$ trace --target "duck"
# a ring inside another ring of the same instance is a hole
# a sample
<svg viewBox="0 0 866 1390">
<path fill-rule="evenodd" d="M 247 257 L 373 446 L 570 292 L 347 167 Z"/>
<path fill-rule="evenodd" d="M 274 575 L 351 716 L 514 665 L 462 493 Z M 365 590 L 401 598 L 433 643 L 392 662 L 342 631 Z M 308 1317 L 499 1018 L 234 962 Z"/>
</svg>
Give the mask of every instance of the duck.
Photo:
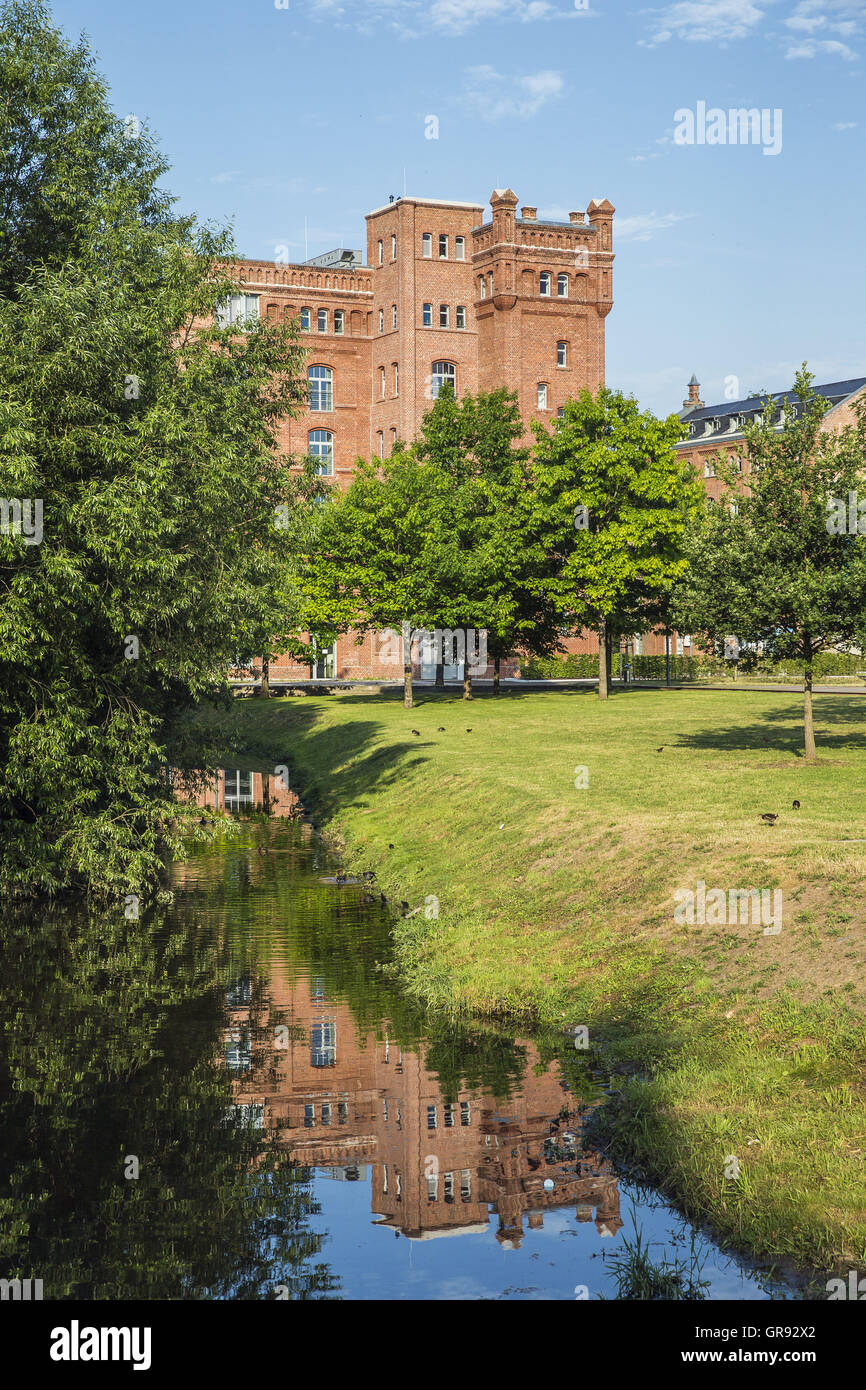
<svg viewBox="0 0 866 1390">
<path fill-rule="evenodd" d="M 764 822 L 771 825 L 775 823 L 778 818 L 778 813 L 761 813 L 760 819 Z"/>
<path fill-rule="evenodd" d="M 799 800 L 795 799 L 792 803 L 792 809 L 800 809 L 801 804 Z"/>
</svg>

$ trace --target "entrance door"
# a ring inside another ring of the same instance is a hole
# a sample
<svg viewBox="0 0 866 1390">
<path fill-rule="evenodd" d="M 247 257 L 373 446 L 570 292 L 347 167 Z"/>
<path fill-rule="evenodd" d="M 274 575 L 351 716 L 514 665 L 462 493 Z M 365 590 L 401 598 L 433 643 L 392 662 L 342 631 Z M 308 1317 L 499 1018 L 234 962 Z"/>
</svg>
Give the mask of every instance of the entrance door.
<svg viewBox="0 0 866 1390">
<path fill-rule="evenodd" d="M 326 647 L 320 647 L 316 644 L 315 659 L 311 667 L 311 674 L 313 679 L 327 680 L 336 678 L 336 642 Z"/>
</svg>

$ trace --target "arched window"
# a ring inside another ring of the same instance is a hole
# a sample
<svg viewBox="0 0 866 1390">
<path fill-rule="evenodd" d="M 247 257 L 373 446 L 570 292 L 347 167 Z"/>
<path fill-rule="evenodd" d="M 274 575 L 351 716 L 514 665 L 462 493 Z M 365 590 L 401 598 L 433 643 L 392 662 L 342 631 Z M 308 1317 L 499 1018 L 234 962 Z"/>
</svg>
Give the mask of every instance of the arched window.
<svg viewBox="0 0 866 1390">
<path fill-rule="evenodd" d="M 384 309 L 380 308 L 378 312 L 378 316 L 379 332 L 380 334 L 384 332 Z"/>
<path fill-rule="evenodd" d="M 537 405 L 539 409 L 548 410 L 548 383 L 537 383 Z"/>
<path fill-rule="evenodd" d="M 557 277 L 557 293 L 558 297 L 568 297 L 569 293 L 569 276 L 565 273 L 559 273 Z"/>
<path fill-rule="evenodd" d="M 323 366 L 310 366 L 308 370 L 309 404 L 310 411 L 320 412 L 333 410 L 333 372 L 331 368 Z"/>
<path fill-rule="evenodd" d="M 397 305 L 393 303 L 392 308 L 392 328 L 396 329 L 398 325 L 398 314 Z"/>
<path fill-rule="evenodd" d="M 317 328 L 319 333 L 326 333 L 328 330 L 328 311 L 325 309 L 319 309 L 317 313 Z"/>
<path fill-rule="evenodd" d="M 480 279 L 480 298 L 482 299 L 486 298 L 487 292 L 487 286 L 486 277 L 482 276 Z"/>
<path fill-rule="evenodd" d="M 557 367 L 564 367 L 568 366 L 567 357 L 568 346 L 566 341 L 560 340 L 557 344 Z"/>
<path fill-rule="evenodd" d="M 334 471 L 334 437 L 332 432 L 325 430 L 317 429 L 309 432 L 308 439 L 308 452 L 316 460 L 315 473 L 319 476 L 332 476 Z"/>
<path fill-rule="evenodd" d="M 539 293 L 543 296 L 550 296 L 551 290 L 551 276 L 550 272 L 540 272 L 539 281 Z"/>
<path fill-rule="evenodd" d="M 431 383 L 431 393 L 434 400 L 438 398 L 444 383 L 450 383 L 456 397 L 456 368 L 455 364 L 443 361 L 437 361 L 432 364 Z"/>
<path fill-rule="evenodd" d="M 304 331 L 310 331 L 311 327 L 311 309 L 308 307 L 303 307 L 300 312 L 300 317 L 301 329 Z"/>
</svg>

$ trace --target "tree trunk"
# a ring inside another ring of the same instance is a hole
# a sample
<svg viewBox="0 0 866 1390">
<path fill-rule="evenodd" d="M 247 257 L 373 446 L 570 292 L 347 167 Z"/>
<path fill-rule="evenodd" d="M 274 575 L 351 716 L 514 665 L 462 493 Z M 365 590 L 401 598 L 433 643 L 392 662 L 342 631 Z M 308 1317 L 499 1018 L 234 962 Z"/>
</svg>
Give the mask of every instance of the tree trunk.
<svg viewBox="0 0 866 1390">
<path fill-rule="evenodd" d="M 408 709 L 413 707 L 412 666 L 412 633 L 411 624 L 404 620 L 403 627 L 403 649 L 404 707 Z"/>
<path fill-rule="evenodd" d="M 612 689 L 612 665 L 613 643 L 613 634 L 609 627 L 606 626 L 606 640 L 605 644 L 606 650 L 606 665 L 608 690 Z"/>
<path fill-rule="evenodd" d="M 494 659 L 493 694 L 497 697 L 500 693 L 500 678 L 501 658 L 497 655 Z"/>
<path fill-rule="evenodd" d="M 463 693 L 463 700 L 470 700 L 473 698 L 472 693 L 472 679 L 468 663 L 464 663 Z"/>
<path fill-rule="evenodd" d="M 599 674 L 598 697 L 604 701 L 608 698 L 609 689 L 607 655 L 608 643 L 606 622 L 603 617 L 600 622 L 598 631 L 599 649 Z"/>
<path fill-rule="evenodd" d="M 269 680 L 269 657 L 262 657 L 261 679 L 258 693 L 261 698 L 269 698 L 270 691 Z"/>
<path fill-rule="evenodd" d="M 817 758 L 814 732 L 813 711 L 812 670 L 811 657 L 807 657 L 804 673 L 804 730 L 805 754 L 807 762 L 816 762 Z"/>
<path fill-rule="evenodd" d="M 271 811 L 271 774 L 265 773 L 262 778 L 262 808 L 265 815 L 270 817 Z"/>
<path fill-rule="evenodd" d="M 444 661 L 437 661 L 435 675 L 435 688 L 441 689 L 445 689 L 444 668 Z"/>
</svg>

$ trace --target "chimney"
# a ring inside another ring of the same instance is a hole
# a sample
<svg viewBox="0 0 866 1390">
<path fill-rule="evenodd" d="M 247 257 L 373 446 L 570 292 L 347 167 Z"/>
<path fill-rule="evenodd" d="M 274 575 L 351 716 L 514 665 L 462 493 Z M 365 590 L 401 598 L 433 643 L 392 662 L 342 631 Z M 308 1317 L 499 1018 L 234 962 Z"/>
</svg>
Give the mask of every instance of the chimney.
<svg viewBox="0 0 866 1390">
<path fill-rule="evenodd" d="M 694 372 L 688 386 L 688 397 L 683 403 L 683 409 L 696 409 L 704 407 L 704 403 L 700 398 L 700 385 Z"/>
<path fill-rule="evenodd" d="M 585 216 L 584 212 L 574 211 L 569 212 L 569 223 L 583 225 Z"/>
<path fill-rule="evenodd" d="M 521 217 L 525 220 L 536 220 L 537 214 L 537 208 L 535 207 L 523 206 L 525 207 L 521 207 Z"/>
</svg>

